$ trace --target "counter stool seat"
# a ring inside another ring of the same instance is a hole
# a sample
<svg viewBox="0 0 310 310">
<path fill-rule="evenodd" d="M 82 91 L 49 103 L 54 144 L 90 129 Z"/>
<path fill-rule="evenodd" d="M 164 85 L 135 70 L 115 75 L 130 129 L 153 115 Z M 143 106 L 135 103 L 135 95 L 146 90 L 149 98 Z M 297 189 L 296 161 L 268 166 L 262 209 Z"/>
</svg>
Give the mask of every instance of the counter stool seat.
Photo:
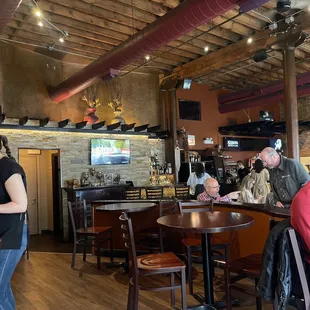
<svg viewBox="0 0 310 310">
<path fill-rule="evenodd" d="M 240 258 L 230 262 L 228 262 L 227 266 L 230 270 L 230 272 L 235 272 L 239 274 L 243 274 L 250 278 L 254 279 L 259 277 L 260 276 L 261 266 L 262 255 L 260 254 L 253 254 L 248 256 Z"/>
<path fill-rule="evenodd" d="M 185 265 L 174 253 L 170 252 L 163 252 L 165 253 L 160 253 L 150 254 L 139 256 L 137 257 L 138 267 L 139 269 L 144 270 L 155 270 L 159 269 L 162 271 L 166 270 L 168 271 L 172 269 L 178 268 L 185 269 Z"/>
<path fill-rule="evenodd" d="M 256 299 L 256 310 L 262 310 L 262 303 L 261 299 L 257 294 L 256 287 L 260 276 L 262 255 L 260 254 L 253 254 L 248 256 L 237 259 L 226 264 L 225 269 L 225 274 L 226 282 L 225 280 L 226 302 L 226 310 L 232 310 L 232 304 L 231 289 L 232 287 L 236 290 L 250 294 L 255 295 Z M 255 283 L 255 292 L 251 292 L 247 290 L 236 285 L 235 283 L 245 278 L 254 279 Z M 231 277 L 230 272 L 238 274 L 237 276 Z"/>
<path fill-rule="evenodd" d="M 76 231 L 78 234 L 91 235 L 98 235 L 102 233 L 108 232 L 108 231 L 112 230 L 112 227 L 110 226 L 102 227 L 98 226 L 100 227 L 90 227 L 77 229 Z"/>
</svg>

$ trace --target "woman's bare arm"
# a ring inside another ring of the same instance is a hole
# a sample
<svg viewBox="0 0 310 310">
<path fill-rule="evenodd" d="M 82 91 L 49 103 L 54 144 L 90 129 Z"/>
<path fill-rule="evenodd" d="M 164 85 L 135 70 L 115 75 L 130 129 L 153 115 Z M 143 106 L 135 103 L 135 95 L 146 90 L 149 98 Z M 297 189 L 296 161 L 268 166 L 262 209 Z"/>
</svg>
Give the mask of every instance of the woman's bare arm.
<svg viewBox="0 0 310 310">
<path fill-rule="evenodd" d="M 16 173 L 11 176 L 5 183 L 5 187 L 11 199 L 11 202 L 4 204 L 0 204 L 0 213 L 3 214 L 18 213 L 22 213 L 26 211 L 27 209 L 27 196 L 25 188 L 20 174 Z"/>
</svg>

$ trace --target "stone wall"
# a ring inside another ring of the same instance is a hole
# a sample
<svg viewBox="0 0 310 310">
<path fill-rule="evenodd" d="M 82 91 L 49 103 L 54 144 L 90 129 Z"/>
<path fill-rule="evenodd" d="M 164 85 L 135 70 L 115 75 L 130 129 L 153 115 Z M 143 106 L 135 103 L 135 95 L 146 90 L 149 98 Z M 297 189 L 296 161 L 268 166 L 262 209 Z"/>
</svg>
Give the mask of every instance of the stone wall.
<svg viewBox="0 0 310 310">
<path fill-rule="evenodd" d="M 0 134 L 7 135 L 13 156 L 18 160 L 18 149 L 27 149 L 31 148 L 42 149 L 55 149 L 60 150 L 61 184 L 65 187 L 68 179 L 77 178 L 79 179 L 82 173 L 87 171 L 94 166 L 96 170 L 105 173 L 119 173 L 122 181 L 131 180 L 137 186 L 141 186 L 149 184 L 150 170 L 149 171 L 150 164 L 149 159 L 150 155 L 156 153 L 162 162 L 164 159 L 164 149 L 165 145 L 163 141 L 155 139 L 150 139 L 146 136 L 140 136 L 113 134 L 79 133 L 38 131 L 22 130 L 8 130 L 0 129 Z M 90 138 L 121 139 L 129 139 L 131 148 L 131 163 L 127 165 L 116 165 L 90 166 Z M 68 217 L 67 200 L 65 192 L 63 191 L 63 220 L 65 239 L 68 235 Z"/>
</svg>

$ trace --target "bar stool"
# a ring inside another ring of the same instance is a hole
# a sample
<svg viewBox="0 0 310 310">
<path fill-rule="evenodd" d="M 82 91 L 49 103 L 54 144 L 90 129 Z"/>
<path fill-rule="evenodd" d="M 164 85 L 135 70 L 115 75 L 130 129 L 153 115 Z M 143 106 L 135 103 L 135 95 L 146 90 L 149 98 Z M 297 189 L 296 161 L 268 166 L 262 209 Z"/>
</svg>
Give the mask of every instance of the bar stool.
<svg viewBox="0 0 310 310">
<path fill-rule="evenodd" d="M 101 265 L 100 256 L 100 249 L 103 248 L 104 243 L 109 242 L 110 246 L 110 255 L 111 262 L 113 262 L 114 252 L 113 248 L 112 231 L 112 227 L 109 226 L 105 227 L 88 227 L 87 222 L 87 212 L 86 201 L 79 200 L 75 202 L 68 202 L 69 212 L 71 220 L 73 230 L 74 240 L 74 246 L 72 256 L 71 268 L 73 269 L 75 265 L 75 261 L 76 253 L 77 246 L 83 246 L 83 261 L 86 262 L 86 253 L 87 247 L 93 247 L 96 249 L 97 261 L 97 269 L 100 269 Z"/>
<path fill-rule="evenodd" d="M 190 187 L 188 186 L 180 185 L 176 185 L 175 188 L 175 198 L 178 200 L 188 200 L 190 196 Z"/>
<path fill-rule="evenodd" d="M 256 287 L 260 276 L 262 255 L 260 254 L 254 254 L 246 257 L 240 258 L 230 262 L 226 264 L 225 269 L 225 281 L 226 303 L 226 310 L 232 310 L 232 306 L 231 287 L 239 291 L 248 293 L 256 296 L 256 310 L 262 310 L 262 303 L 261 298 L 257 296 Z M 255 280 L 255 292 L 251 292 L 251 291 L 244 288 L 238 287 L 235 283 L 245 278 L 249 278 Z M 231 272 L 235 273 L 238 275 L 231 278 Z"/>
<path fill-rule="evenodd" d="M 155 252 L 164 252 L 164 246 L 163 242 L 165 235 L 166 237 L 166 232 L 163 231 L 161 227 L 156 226 L 152 227 L 146 228 L 134 233 L 135 237 L 139 238 L 137 242 L 137 248 L 142 250 L 146 250 L 152 253 Z M 158 203 L 159 213 L 158 218 L 167 215 L 176 213 L 176 202 L 173 201 L 169 202 L 165 202 L 159 201 Z"/>
<path fill-rule="evenodd" d="M 134 188 L 130 188 L 126 190 L 125 195 L 125 199 L 128 200 L 140 200 L 141 198 L 141 188 L 137 187 L 132 187 Z"/>
<path fill-rule="evenodd" d="M 136 256 L 136 250 L 131 218 L 125 212 L 119 217 L 122 223 L 121 227 L 124 232 L 123 234 L 123 238 L 125 242 L 125 246 L 128 253 L 130 270 L 129 273 L 129 288 L 127 310 L 138 310 L 138 306 L 139 290 L 154 291 L 158 291 L 171 290 L 171 307 L 175 309 L 175 290 L 181 288 L 182 309 L 187 310 L 186 293 L 186 285 L 185 266 L 181 260 L 172 252 L 149 254 L 140 256 Z M 158 275 L 161 274 L 170 274 L 170 286 L 146 287 L 139 285 L 139 278 L 145 276 Z M 180 273 L 181 285 L 175 285 L 175 274 Z"/>
<path fill-rule="evenodd" d="M 187 268 L 187 273 L 190 292 L 193 296 L 193 286 L 192 267 L 193 259 L 192 254 L 196 252 L 202 252 L 201 238 L 189 237 L 185 235 L 182 242 L 186 249 L 184 256 Z M 180 214 L 194 212 L 211 212 L 213 209 L 213 201 L 207 202 L 184 202 L 178 201 L 178 208 Z M 229 254 L 229 244 L 225 243 L 223 244 L 212 244 L 212 258 L 214 262 L 214 260 L 227 262 Z M 221 251 L 225 252 L 222 255 Z M 182 208 L 186 206 L 188 208 Z"/>
</svg>

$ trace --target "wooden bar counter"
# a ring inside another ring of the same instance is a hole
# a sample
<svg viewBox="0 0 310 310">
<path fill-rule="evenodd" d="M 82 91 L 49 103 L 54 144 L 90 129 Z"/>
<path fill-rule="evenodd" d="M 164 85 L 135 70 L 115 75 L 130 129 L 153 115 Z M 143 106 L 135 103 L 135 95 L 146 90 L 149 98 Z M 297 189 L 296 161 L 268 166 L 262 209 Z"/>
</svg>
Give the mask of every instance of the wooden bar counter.
<svg viewBox="0 0 310 310">
<path fill-rule="evenodd" d="M 213 240 L 214 243 L 228 242 L 232 245 L 230 247 L 231 259 L 237 258 L 256 253 L 262 253 L 269 231 L 270 219 L 281 220 L 290 217 L 290 209 L 268 208 L 264 205 L 231 203 L 233 204 L 221 203 L 214 204 L 214 210 L 229 212 L 235 212 L 250 215 L 255 219 L 254 225 L 248 229 L 243 231 L 238 231 L 230 233 L 222 233 L 214 235 Z M 142 202 L 158 203 L 158 201 L 144 200 L 100 200 L 92 202 L 94 225 L 99 226 L 106 226 L 108 225 L 113 227 L 113 236 L 115 249 L 124 251 L 124 245 L 121 237 L 121 233 L 119 217 L 122 211 L 108 212 L 103 212 L 96 208 L 102 205 L 114 203 L 127 202 L 131 202 L 135 203 Z M 139 230 L 144 228 L 156 226 L 156 221 L 159 216 L 159 205 L 149 210 L 132 214 L 133 225 L 135 230 Z M 183 253 L 183 249 L 181 243 L 181 234 L 170 232 L 164 240 L 165 251 L 172 251 L 176 253 Z M 168 199 L 162 202 L 169 204 L 174 204 L 176 200 Z"/>
</svg>

